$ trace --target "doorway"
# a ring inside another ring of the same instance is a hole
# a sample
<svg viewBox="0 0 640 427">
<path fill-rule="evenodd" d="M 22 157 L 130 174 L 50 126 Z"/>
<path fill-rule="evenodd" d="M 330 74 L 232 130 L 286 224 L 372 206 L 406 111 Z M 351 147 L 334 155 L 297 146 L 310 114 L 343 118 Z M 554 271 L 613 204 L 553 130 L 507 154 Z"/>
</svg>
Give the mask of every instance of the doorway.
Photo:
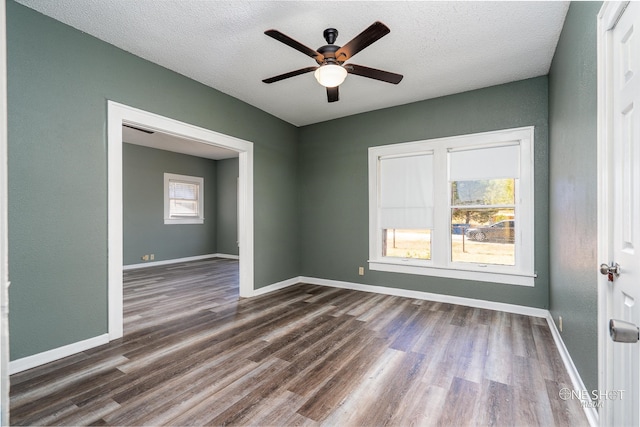
<svg viewBox="0 0 640 427">
<path fill-rule="evenodd" d="M 254 263 L 253 240 L 253 144 L 250 142 L 124 105 L 108 100 L 108 126 L 107 130 L 108 152 L 108 308 L 108 318 L 109 340 L 114 340 L 123 336 L 123 201 L 122 193 L 123 177 L 123 165 L 122 154 L 123 148 L 122 125 L 135 126 L 159 132 L 201 144 L 201 148 L 223 148 L 237 152 L 239 160 L 238 195 L 238 233 L 240 261 L 239 266 L 239 293 L 241 298 L 253 295 L 253 267 Z"/>
</svg>

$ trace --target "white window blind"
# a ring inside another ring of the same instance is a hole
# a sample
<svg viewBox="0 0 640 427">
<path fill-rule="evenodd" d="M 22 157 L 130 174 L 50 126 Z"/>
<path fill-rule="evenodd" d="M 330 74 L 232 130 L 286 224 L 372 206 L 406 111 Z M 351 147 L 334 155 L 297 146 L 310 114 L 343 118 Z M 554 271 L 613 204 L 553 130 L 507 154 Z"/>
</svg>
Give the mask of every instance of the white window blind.
<svg viewBox="0 0 640 427">
<path fill-rule="evenodd" d="M 449 150 L 450 168 L 450 175 L 449 179 L 452 181 L 467 181 L 506 178 L 519 178 L 520 172 L 520 147 L 518 143 L 514 144 L 481 148 Z"/>
<path fill-rule="evenodd" d="M 431 229 L 433 225 L 433 154 L 428 154 L 411 156 L 386 158 L 380 158 L 380 226 L 384 229 Z"/>
<path fill-rule="evenodd" d="M 170 197 L 176 199 L 193 200 L 197 200 L 198 196 L 198 188 L 197 184 L 187 183 L 177 181 L 173 180 L 170 180 Z"/>
</svg>

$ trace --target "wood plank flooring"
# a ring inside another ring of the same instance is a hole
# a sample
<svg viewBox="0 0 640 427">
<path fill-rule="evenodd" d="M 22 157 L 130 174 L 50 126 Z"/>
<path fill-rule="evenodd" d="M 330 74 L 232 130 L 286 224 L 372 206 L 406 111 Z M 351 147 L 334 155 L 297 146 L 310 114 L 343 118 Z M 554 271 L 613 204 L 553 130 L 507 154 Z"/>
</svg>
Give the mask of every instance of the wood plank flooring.
<svg viewBox="0 0 640 427">
<path fill-rule="evenodd" d="M 11 423 L 17 425 L 154 425 L 453 426 L 476 425 L 507 426 L 569 426 L 589 425 L 577 400 L 562 401 L 557 393 L 571 384 L 544 319 L 440 303 L 301 284 L 253 299 L 237 299 L 238 265 L 236 261 L 217 259 L 125 272 L 124 297 L 125 334 L 122 339 L 11 377 Z"/>
</svg>

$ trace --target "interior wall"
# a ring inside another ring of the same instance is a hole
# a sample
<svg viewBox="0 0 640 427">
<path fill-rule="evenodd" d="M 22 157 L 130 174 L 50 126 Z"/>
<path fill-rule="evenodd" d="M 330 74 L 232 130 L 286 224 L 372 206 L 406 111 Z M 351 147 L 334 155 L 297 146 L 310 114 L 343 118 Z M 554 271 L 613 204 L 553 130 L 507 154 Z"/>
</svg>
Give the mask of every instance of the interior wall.
<svg viewBox="0 0 640 427">
<path fill-rule="evenodd" d="M 254 248 L 256 255 L 254 266 L 256 288 L 299 276 L 297 174 L 297 128 L 247 104 L 169 70 L 139 58 L 9 0 L 7 4 L 9 197 L 11 201 L 8 212 L 10 257 L 9 264 L 12 279 L 10 320 L 11 360 L 18 359 L 107 333 L 107 99 L 246 140 L 254 143 L 254 210 Z"/>
<path fill-rule="evenodd" d="M 421 291 L 544 308 L 548 307 L 548 96 L 547 76 L 536 78 L 361 114 L 301 128 L 300 147 L 300 204 L 302 255 L 302 274 L 306 276 Z M 533 287 L 529 287 L 374 271 L 367 269 L 368 249 L 368 147 L 518 127 L 535 126 L 535 266 L 538 276 Z M 365 276 L 358 276 L 358 266 L 365 266 Z"/>
<path fill-rule="evenodd" d="M 230 255 L 239 255 L 238 240 L 238 192 L 239 160 L 235 158 L 217 161 L 216 178 L 217 187 L 216 196 L 216 252 L 221 254 Z"/>
<path fill-rule="evenodd" d="M 561 315 L 563 319 L 562 338 L 588 390 L 598 389 L 597 301 L 597 182 L 597 46 L 596 17 L 602 2 L 572 2 L 569 9 L 552 64 L 549 76 L 550 175 L 550 310 L 556 322 Z"/>
<path fill-rule="evenodd" d="M 216 199 L 218 183 L 217 178 L 217 162 L 214 160 L 124 143 L 123 148 L 123 265 L 140 264 L 146 262 L 141 259 L 142 255 L 154 254 L 154 261 L 161 261 L 200 255 L 213 254 L 217 252 L 216 241 L 217 213 L 218 205 Z M 164 224 L 164 172 L 204 178 L 204 213 L 205 219 L 203 224 Z"/>
<path fill-rule="evenodd" d="M 8 210 L 7 163 L 7 110 L 6 97 L 7 93 L 6 80 L 6 25 L 5 0 L 0 0 L 0 297 L 0 425 L 9 425 L 9 411 L 10 407 L 9 394 L 9 376 L 8 372 L 9 360 L 8 312 L 9 308 L 8 289 L 10 285 L 8 267 L 8 246 L 7 235 L 8 227 L 7 214 Z"/>
</svg>

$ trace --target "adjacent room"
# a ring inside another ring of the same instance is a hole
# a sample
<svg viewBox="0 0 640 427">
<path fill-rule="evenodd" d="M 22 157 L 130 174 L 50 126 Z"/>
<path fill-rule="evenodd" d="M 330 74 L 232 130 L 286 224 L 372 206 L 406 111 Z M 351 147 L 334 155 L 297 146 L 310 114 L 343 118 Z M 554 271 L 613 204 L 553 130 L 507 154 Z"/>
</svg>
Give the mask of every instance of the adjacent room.
<svg viewBox="0 0 640 427">
<path fill-rule="evenodd" d="M 6 0 L 7 210 L 8 309 L 3 360 L 2 423 L 20 425 L 620 425 L 640 422 L 640 410 L 628 404 L 640 395 L 640 355 L 635 339 L 638 309 L 614 311 L 621 294 L 630 308 L 638 286 L 625 284 L 635 273 L 632 243 L 639 238 L 631 190 L 605 196 L 618 172 L 627 190 L 637 184 L 640 123 L 631 108 L 602 100 L 628 99 L 607 89 L 637 85 L 638 46 L 632 32 L 639 13 L 636 4 L 568 1 L 492 2 L 104 0 Z M 618 228 L 608 228 L 605 213 L 621 211 L 624 257 L 605 259 L 615 248 Z M 632 130 L 618 169 L 602 155 L 618 153 L 616 126 Z M 624 368 L 603 368 L 607 357 L 630 361 Z M 624 84 L 608 76 L 613 63 L 621 64 Z"/>
</svg>

